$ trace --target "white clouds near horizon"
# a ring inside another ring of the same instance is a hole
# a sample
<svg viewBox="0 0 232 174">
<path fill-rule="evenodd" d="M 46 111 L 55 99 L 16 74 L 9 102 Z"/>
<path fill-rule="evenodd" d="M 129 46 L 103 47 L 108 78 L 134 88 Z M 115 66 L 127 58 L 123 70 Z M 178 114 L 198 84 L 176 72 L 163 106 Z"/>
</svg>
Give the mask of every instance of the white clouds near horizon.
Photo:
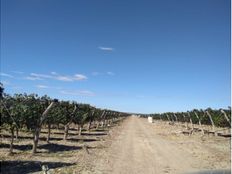
<svg viewBox="0 0 232 174">
<path fill-rule="evenodd" d="M 105 75 L 109 75 L 110 76 L 115 75 L 115 73 L 110 71 L 106 72 L 92 72 L 93 77 L 94 76 Z"/>
<path fill-rule="evenodd" d="M 37 88 L 41 89 L 45 89 L 50 88 L 48 86 L 44 85 L 36 85 Z"/>
<path fill-rule="evenodd" d="M 60 92 L 61 94 L 70 95 L 85 96 L 95 96 L 95 95 L 92 91 L 84 90 L 61 90 Z"/>
<path fill-rule="evenodd" d="M 9 74 L 3 73 L 1 71 L 0 76 L 8 77 L 9 78 L 13 78 L 15 77 Z"/>
<path fill-rule="evenodd" d="M 113 51 L 115 49 L 111 47 L 104 47 L 100 46 L 98 47 L 100 50 L 107 51 Z"/>
<path fill-rule="evenodd" d="M 115 75 L 115 73 L 108 71 L 107 74 L 113 76 L 111 75 Z"/>
<path fill-rule="evenodd" d="M 55 72 L 51 72 L 51 74 L 44 74 L 30 73 L 30 75 L 26 77 L 25 78 L 25 79 L 30 80 L 38 80 L 51 79 L 61 81 L 71 82 L 74 81 L 82 81 L 87 79 L 87 76 L 86 76 L 82 74 L 75 74 L 71 76 L 69 75 L 59 75 L 59 74 Z"/>
</svg>

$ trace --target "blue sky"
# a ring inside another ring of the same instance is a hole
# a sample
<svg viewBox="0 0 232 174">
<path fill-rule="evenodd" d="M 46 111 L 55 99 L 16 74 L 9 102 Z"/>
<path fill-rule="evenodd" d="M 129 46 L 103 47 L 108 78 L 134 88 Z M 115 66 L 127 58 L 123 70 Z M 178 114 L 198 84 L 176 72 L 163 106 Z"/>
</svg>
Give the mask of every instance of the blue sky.
<svg viewBox="0 0 232 174">
<path fill-rule="evenodd" d="M 148 113 L 171 111 L 184 111 L 196 108 L 205 108 L 209 107 L 218 108 L 230 106 L 230 0 L 147 0 L 143 1 L 129 0 L 99 0 L 95 1 L 73 0 L 1 0 L 1 81 L 5 87 L 5 92 L 12 94 L 25 92 L 30 93 L 46 94 L 55 98 L 67 100 L 74 100 L 84 103 L 89 103 L 97 107 L 115 109 L 120 111 Z"/>
</svg>

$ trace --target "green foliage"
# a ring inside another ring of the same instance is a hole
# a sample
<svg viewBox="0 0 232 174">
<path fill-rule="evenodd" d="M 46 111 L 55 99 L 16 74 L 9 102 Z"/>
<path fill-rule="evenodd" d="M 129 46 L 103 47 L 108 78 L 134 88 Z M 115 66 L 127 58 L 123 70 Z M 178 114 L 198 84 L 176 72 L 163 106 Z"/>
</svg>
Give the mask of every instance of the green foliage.
<svg viewBox="0 0 232 174">
<path fill-rule="evenodd" d="M 25 93 L 24 97 L 25 99 L 24 103 L 26 108 L 25 116 L 26 122 L 25 122 L 27 129 L 34 131 L 38 126 L 40 123 L 42 114 L 49 105 L 51 103 L 51 99 L 47 96 L 45 96 L 39 97 L 38 95 L 34 94 L 26 95 Z"/>
<path fill-rule="evenodd" d="M 183 122 L 190 122 L 190 117 L 194 124 L 198 124 L 199 122 L 198 118 L 197 117 L 198 116 L 201 122 L 201 124 L 210 125 L 211 125 L 211 123 L 209 117 L 206 113 L 206 111 L 208 111 L 212 117 L 213 123 L 214 121 L 215 126 L 222 127 L 230 127 L 230 125 L 226 119 L 220 109 L 219 110 L 208 108 L 205 110 L 199 110 L 195 109 L 191 111 L 183 112 L 177 112 L 175 113 L 170 112 L 159 114 L 152 114 L 150 115 L 154 118 L 152 119 L 161 119 L 165 121 L 169 121 L 168 120 L 167 114 L 169 116 L 170 120 L 170 121 L 175 120 L 174 114 L 177 116 L 178 121 Z M 226 113 L 231 123 L 231 109 L 230 107 L 227 109 L 223 109 Z M 196 115 L 197 113 L 197 116 Z"/>
<path fill-rule="evenodd" d="M 24 120 L 24 115 L 26 110 L 25 106 L 23 103 L 23 99 L 21 95 L 16 95 L 13 97 L 12 97 L 9 95 L 4 94 L 3 96 L 3 100 L 1 100 L 1 105 L 0 109 L 1 113 L 1 118 L 2 126 L 8 128 L 18 128 L 22 127 L 23 124 L 25 119 Z"/>
<path fill-rule="evenodd" d="M 45 120 L 41 121 L 43 113 L 53 100 L 49 97 L 45 95 L 45 96 L 40 97 L 36 94 L 29 94 L 23 93 L 25 94 L 16 94 L 12 96 L 5 94 L 2 95 L 0 108 L 1 116 L 1 123 L 2 121 L 1 127 L 19 128 L 25 128 L 33 132 L 38 128 L 39 128 L 41 123 L 46 124 L 61 124 L 65 125 L 71 123 L 82 125 L 90 121 L 94 121 L 95 120 L 100 121 L 106 119 L 110 119 L 118 117 L 120 113 L 118 112 L 107 110 L 109 111 L 99 109 L 91 106 L 88 104 L 82 104 L 74 102 L 65 101 L 61 101 L 57 102 L 49 112 Z M 1 90 L 3 93 L 3 87 L 1 84 Z M 124 116 L 128 115 L 125 112 L 123 115 Z"/>
<path fill-rule="evenodd" d="M 0 104 L 1 124 L 1 128 L 9 128 L 13 138 L 14 129 L 17 133 L 20 128 L 25 128 L 33 133 L 33 147 L 32 152 L 35 153 L 38 145 L 40 131 L 43 124 L 49 124 L 49 129 L 52 124 L 60 125 L 60 123 L 65 125 L 65 130 L 68 135 L 68 130 L 69 124 L 73 123 L 82 126 L 86 123 L 96 120 L 100 121 L 106 118 L 111 120 L 117 116 L 117 112 L 110 111 L 111 114 L 102 114 L 102 110 L 98 109 L 87 104 L 79 104 L 75 102 L 63 101 L 53 100 L 49 97 L 47 95 L 40 97 L 36 94 L 32 94 L 28 95 L 24 93 L 25 94 L 16 94 L 12 96 L 3 93 L 4 88 L 0 83 Z M 11 153 L 12 151 L 12 145 L 11 147 Z"/>
<path fill-rule="evenodd" d="M 91 115 L 91 111 L 92 107 L 90 105 L 86 104 L 78 104 L 77 108 L 78 108 L 76 112 L 75 112 L 74 123 L 78 124 L 79 125 L 83 125 L 90 119 Z"/>
</svg>

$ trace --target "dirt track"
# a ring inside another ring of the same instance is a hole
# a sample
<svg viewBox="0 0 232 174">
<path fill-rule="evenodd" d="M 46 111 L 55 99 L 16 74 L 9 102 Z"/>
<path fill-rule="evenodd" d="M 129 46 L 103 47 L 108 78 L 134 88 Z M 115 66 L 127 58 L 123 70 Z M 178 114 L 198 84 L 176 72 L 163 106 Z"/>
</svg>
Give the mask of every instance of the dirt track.
<svg viewBox="0 0 232 174">
<path fill-rule="evenodd" d="M 20 132 L 21 139 L 15 142 L 14 155 L 12 156 L 7 155 L 9 139 L 7 137 L 7 132 L 2 132 L 1 146 L 0 155 L 1 160 L 7 161 L 4 170 L 7 174 L 26 173 L 41 173 L 41 164 L 47 164 L 52 173 L 61 174 L 65 173 L 92 174 L 149 174 L 186 174 L 194 171 L 198 171 L 214 169 L 230 169 L 231 162 L 230 159 L 231 152 L 230 145 L 230 138 L 216 137 L 213 135 L 207 135 L 201 136 L 201 133 L 195 133 L 191 136 L 185 135 L 181 133 L 185 128 L 179 125 L 170 125 L 166 122 L 160 121 L 156 121 L 152 124 L 147 122 L 147 119 L 132 116 L 119 123 L 115 123 L 108 128 L 97 130 L 93 129 L 89 132 L 84 130 L 82 137 L 77 136 L 77 129 L 70 129 L 70 133 L 68 141 L 63 141 L 63 130 L 59 130 L 53 129 L 50 145 L 45 141 L 47 134 L 46 129 L 42 130 L 39 148 L 39 153 L 35 155 L 30 155 L 31 143 L 31 135 L 24 132 Z"/>
<path fill-rule="evenodd" d="M 95 164 L 95 173 L 131 174 L 142 173 L 150 174 L 175 173 L 183 173 L 202 170 L 205 169 L 213 169 L 230 168 L 230 144 L 228 139 L 212 140 L 211 136 L 203 140 L 198 139 L 199 136 L 194 137 L 183 136 L 179 137 L 175 136 L 171 136 L 169 129 L 171 128 L 169 124 L 166 129 L 162 131 L 160 129 L 162 125 L 149 124 L 145 119 L 132 116 L 124 121 L 117 133 L 119 134 L 113 137 L 111 146 L 103 153 L 99 157 Z M 215 144 L 215 142 L 219 142 L 219 144 Z M 187 143 L 186 140 L 190 140 Z"/>
</svg>

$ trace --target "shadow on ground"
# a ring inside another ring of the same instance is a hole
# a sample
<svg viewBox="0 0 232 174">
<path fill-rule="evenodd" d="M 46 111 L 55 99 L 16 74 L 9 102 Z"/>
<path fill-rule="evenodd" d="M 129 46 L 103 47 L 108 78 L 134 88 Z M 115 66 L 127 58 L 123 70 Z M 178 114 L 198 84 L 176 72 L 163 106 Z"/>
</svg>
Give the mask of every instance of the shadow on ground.
<svg viewBox="0 0 232 174">
<path fill-rule="evenodd" d="M 31 150 L 32 149 L 32 145 L 31 144 L 25 145 L 20 145 L 14 144 L 13 147 L 13 149 L 15 149 L 23 151 Z M 9 144 L 1 143 L 0 146 L 0 148 L 8 148 L 11 146 Z"/>
<path fill-rule="evenodd" d="M 47 150 L 47 151 L 52 153 L 65 151 L 69 151 L 78 150 L 82 148 L 83 147 L 77 146 L 73 146 L 67 145 L 55 144 L 51 143 L 49 144 L 40 145 L 39 144 L 38 149 L 43 149 Z M 18 150 L 25 151 L 30 150 L 32 149 L 32 145 L 30 144 L 26 145 L 14 145 L 13 148 Z M 2 148 L 9 148 L 9 144 L 3 144 L 3 142 L 0 146 Z"/>
<path fill-rule="evenodd" d="M 51 132 L 51 136 L 52 134 L 61 135 L 63 136 L 65 134 L 62 132 Z M 67 134 L 72 135 L 78 135 L 78 133 L 74 133 L 70 132 Z M 45 131 L 41 131 L 41 133 L 46 134 L 48 133 Z"/>
<path fill-rule="evenodd" d="M 107 135 L 104 130 L 95 130 L 97 131 L 86 132 L 82 132 L 82 135 L 89 136 L 100 136 Z M 63 135 L 65 134 L 61 132 L 53 132 L 50 134 Z M 76 136 L 75 135 L 77 136 L 79 134 L 75 133 L 69 132 L 69 136 L 70 135 Z M 46 134 L 48 133 L 44 131 L 43 131 L 40 132 Z"/>
<path fill-rule="evenodd" d="M 87 138 L 89 139 L 81 138 L 69 138 L 66 140 L 74 142 L 89 142 L 100 141 L 97 139 L 92 138 L 94 139 Z"/>
<path fill-rule="evenodd" d="M 61 167 L 70 166 L 76 164 L 74 163 L 53 162 L 49 162 L 33 161 L 2 161 L 1 164 L 1 174 L 24 174 L 36 172 L 42 171 L 42 165 L 47 165 L 49 169 L 53 169 Z"/>
<path fill-rule="evenodd" d="M 70 138 L 66 139 L 69 141 L 73 141 L 78 142 L 76 141 L 89 142 L 97 141 L 99 140 L 92 138 L 94 139 L 88 138 L 83 138 L 79 137 L 81 138 Z M 92 134 L 90 133 L 85 133 L 82 135 L 91 136 L 98 136 L 105 135 L 107 134 L 101 133 Z M 19 136 L 18 139 L 21 140 L 25 139 L 30 140 L 34 139 L 32 138 L 34 137 L 24 136 Z M 63 140 L 63 138 L 55 137 L 50 137 L 50 141 L 59 141 Z M 39 140 L 41 141 L 45 141 L 48 139 L 45 137 L 40 137 Z M 8 135 L 5 135 L 2 137 L 7 138 L 12 138 Z M 0 146 L 1 148 L 1 144 Z"/>
<path fill-rule="evenodd" d="M 98 129 L 100 128 L 93 130 L 93 132 L 108 132 L 110 130 L 102 129 Z"/>
<path fill-rule="evenodd" d="M 51 153 L 66 151 L 78 150 L 82 148 L 79 146 L 69 146 L 65 145 L 55 144 L 49 143 L 51 144 L 47 144 L 41 145 L 37 148 L 40 149 L 45 149 L 49 151 L 47 152 L 53 152 Z"/>
<path fill-rule="evenodd" d="M 88 133 L 89 132 L 86 132 L 82 133 L 82 135 L 87 136 L 101 136 L 108 135 L 106 133 L 102 132 L 103 133 L 98 132 L 96 133 L 92 132 Z"/>
</svg>

